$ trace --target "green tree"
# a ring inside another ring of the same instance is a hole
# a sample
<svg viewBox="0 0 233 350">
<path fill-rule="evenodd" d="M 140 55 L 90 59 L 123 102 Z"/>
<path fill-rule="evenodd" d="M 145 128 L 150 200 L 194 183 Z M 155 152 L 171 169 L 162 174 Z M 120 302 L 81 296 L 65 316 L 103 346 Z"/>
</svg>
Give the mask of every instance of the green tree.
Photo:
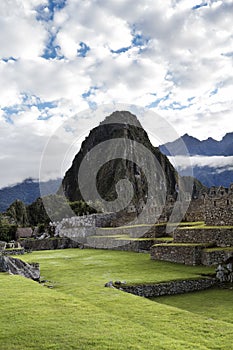
<svg viewBox="0 0 233 350">
<path fill-rule="evenodd" d="M 8 217 L 14 221 L 14 223 L 19 225 L 24 226 L 28 225 L 28 219 L 27 210 L 25 205 L 22 201 L 18 200 L 16 200 L 11 204 L 6 213 Z"/>
<path fill-rule="evenodd" d="M 85 202 L 80 200 L 81 201 L 70 202 L 69 204 L 71 208 L 77 216 L 85 215 L 90 214 L 96 213 L 96 210 L 90 206 Z"/>
<path fill-rule="evenodd" d="M 15 239 L 16 229 L 17 229 L 17 225 L 15 225 L 9 224 L 8 220 L 0 214 L 0 240 L 8 242 Z"/>
</svg>

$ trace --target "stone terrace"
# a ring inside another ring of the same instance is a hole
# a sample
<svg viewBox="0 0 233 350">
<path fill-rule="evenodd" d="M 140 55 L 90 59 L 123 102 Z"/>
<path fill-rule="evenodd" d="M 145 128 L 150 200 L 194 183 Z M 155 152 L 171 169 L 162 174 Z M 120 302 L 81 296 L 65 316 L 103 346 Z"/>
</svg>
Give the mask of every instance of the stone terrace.
<svg viewBox="0 0 233 350">
<path fill-rule="evenodd" d="M 151 258 L 155 260 L 163 260 L 178 263 L 183 263 L 189 265 L 197 265 L 201 264 L 206 265 L 214 265 L 223 262 L 233 254 L 233 228 L 217 227 L 206 227 L 204 226 L 200 228 L 190 226 L 192 227 L 180 227 L 176 229 L 173 235 L 174 238 L 172 243 L 164 244 L 155 244 L 151 249 Z"/>
</svg>

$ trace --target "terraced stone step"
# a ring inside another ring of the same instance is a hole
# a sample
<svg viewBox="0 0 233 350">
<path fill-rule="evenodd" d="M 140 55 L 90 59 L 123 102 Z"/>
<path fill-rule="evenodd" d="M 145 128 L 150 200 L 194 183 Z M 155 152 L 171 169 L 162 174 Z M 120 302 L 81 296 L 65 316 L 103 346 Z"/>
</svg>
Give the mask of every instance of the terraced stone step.
<svg viewBox="0 0 233 350">
<path fill-rule="evenodd" d="M 165 229 L 165 225 L 147 224 L 141 224 L 137 225 L 127 226 L 127 225 L 119 227 L 114 227 L 96 228 L 96 234 L 99 236 L 108 236 L 119 235 L 123 235 L 127 234 L 131 237 L 138 238 L 142 237 L 145 235 L 149 237 L 160 237 L 164 236 Z"/>
<path fill-rule="evenodd" d="M 112 236 L 91 236 L 87 238 L 87 242 L 85 245 L 85 247 L 100 249 L 123 250 L 127 251 L 144 252 L 149 252 L 149 251 L 155 240 L 153 239 L 136 239 L 132 238 L 118 235 L 114 237 Z"/>
</svg>

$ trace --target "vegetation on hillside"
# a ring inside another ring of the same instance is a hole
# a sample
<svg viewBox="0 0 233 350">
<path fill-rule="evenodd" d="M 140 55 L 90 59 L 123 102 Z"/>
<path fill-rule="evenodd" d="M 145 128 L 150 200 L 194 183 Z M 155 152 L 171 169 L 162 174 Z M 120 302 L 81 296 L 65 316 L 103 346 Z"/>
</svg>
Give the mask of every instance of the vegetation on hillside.
<svg viewBox="0 0 233 350">
<path fill-rule="evenodd" d="M 9 206 L 17 199 L 23 202 L 27 205 L 33 203 L 43 192 L 43 195 L 47 195 L 56 193 L 62 179 L 51 180 L 44 182 L 39 182 L 39 180 L 35 180 L 31 178 L 29 178 L 20 183 L 0 189 L 0 212 L 6 211 Z"/>
<path fill-rule="evenodd" d="M 27 206 L 21 201 L 17 200 L 9 206 L 5 214 L 9 221 L 10 222 L 20 226 L 36 226 L 40 224 L 48 225 L 51 220 L 59 221 L 66 217 L 77 215 L 78 216 L 89 214 L 96 213 L 96 210 L 86 203 L 82 201 L 68 202 L 64 197 L 57 195 L 51 195 L 42 198 L 38 198 L 35 202 Z"/>
<path fill-rule="evenodd" d="M 8 242 L 14 239 L 15 238 L 16 228 L 17 230 L 17 225 L 11 224 L 9 222 L 7 219 L 7 218 L 0 214 L 0 241 L 3 241 Z"/>
</svg>

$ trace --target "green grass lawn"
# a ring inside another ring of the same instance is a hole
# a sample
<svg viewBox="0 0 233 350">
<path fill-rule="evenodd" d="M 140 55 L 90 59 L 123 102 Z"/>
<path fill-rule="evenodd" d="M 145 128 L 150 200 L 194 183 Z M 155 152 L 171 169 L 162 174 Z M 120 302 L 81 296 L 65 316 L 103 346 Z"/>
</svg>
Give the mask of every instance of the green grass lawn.
<svg viewBox="0 0 233 350">
<path fill-rule="evenodd" d="M 232 311 L 233 299 L 233 289 L 213 289 L 205 291 L 185 294 L 186 295 L 177 295 L 166 297 L 168 296 L 163 297 L 153 298 L 153 301 L 179 308 L 180 309 L 186 310 L 192 313 L 201 315 L 205 317 L 208 317 L 214 320 L 220 320 L 229 323 L 233 323 L 233 315 Z"/>
<path fill-rule="evenodd" d="M 107 350 L 135 349 L 168 350 L 179 349 L 196 350 L 231 349 L 233 328 L 231 320 L 209 316 L 208 312 L 202 314 L 181 307 L 166 305 L 109 288 L 105 288 L 104 284 L 111 280 L 125 280 L 130 283 L 153 282 L 184 278 L 195 278 L 201 273 L 213 272 L 212 268 L 187 266 L 165 262 L 158 262 L 150 260 L 149 254 L 140 254 L 131 252 L 92 250 L 67 249 L 63 250 L 35 252 L 19 258 L 29 262 L 35 261 L 40 263 L 42 276 L 50 281 L 51 289 L 25 278 L 0 273 L 0 325 L 0 350 L 7 350 L 54 349 L 58 350 L 78 349 L 82 350 L 91 349 Z"/>
</svg>

